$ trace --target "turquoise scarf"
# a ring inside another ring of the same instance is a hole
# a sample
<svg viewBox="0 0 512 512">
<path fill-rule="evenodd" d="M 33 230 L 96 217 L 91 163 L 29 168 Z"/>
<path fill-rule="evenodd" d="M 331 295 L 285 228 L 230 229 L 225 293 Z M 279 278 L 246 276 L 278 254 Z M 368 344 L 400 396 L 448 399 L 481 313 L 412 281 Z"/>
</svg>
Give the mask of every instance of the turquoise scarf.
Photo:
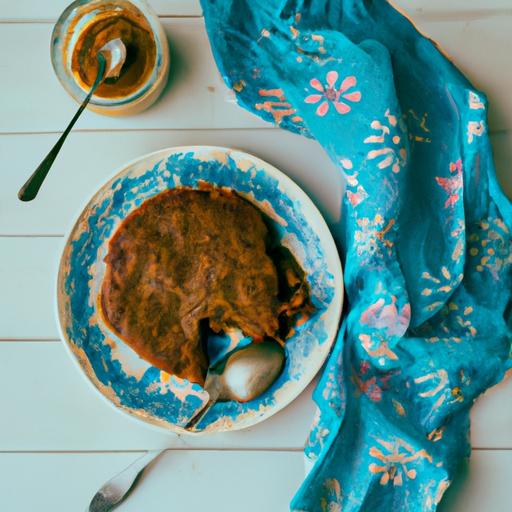
<svg viewBox="0 0 512 512">
<path fill-rule="evenodd" d="M 501 379 L 510 366 L 511 320 L 512 206 L 497 184 L 488 133 L 486 97 L 474 88 L 448 59 L 404 17 L 383 0 L 270 0 L 263 2 L 244 0 L 201 0 L 216 62 L 228 86 L 235 91 L 240 105 L 280 127 L 317 139 L 345 177 L 346 189 L 342 207 L 342 224 L 334 234 L 342 248 L 348 308 L 336 343 L 313 397 L 319 408 L 305 453 L 315 464 L 290 505 L 293 511 L 406 511 L 435 511 L 462 457 L 469 455 L 469 409 L 478 395 Z M 312 165 L 320 181 L 323 172 Z"/>
</svg>

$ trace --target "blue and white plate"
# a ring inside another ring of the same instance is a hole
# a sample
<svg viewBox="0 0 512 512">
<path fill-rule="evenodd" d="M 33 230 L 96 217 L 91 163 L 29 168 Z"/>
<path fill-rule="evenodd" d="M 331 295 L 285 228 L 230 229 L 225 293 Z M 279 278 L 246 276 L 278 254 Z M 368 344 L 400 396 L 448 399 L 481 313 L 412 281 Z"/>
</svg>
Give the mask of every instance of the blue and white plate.
<svg viewBox="0 0 512 512">
<path fill-rule="evenodd" d="M 200 426 L 207 432 L 233 430 L 248 427 L 266 419 L 287 405 L 301 393 L 322 366 L 334 341 L 342 308 L 343 292 L 342 271 L 335 243 L 321 214 L 304 192 L 285 175 L 264 161 L 243 152 L 224 148 L 196 146 L 165 149 L 140 158 L 129 164 L 99 190 L 84 209 L 67 240 L 60 265 L 57 295 L 59 320 L 64 340 L 74 358 L 98 391 L 119 409 L 145 422 L 183 433 L 181 427 L 208 398 L 207 393 L 198 385 L 162 372 L 139 357 L 129 346 L 104 327 L 98 314 L 97 299 L 105 269 L 104 259 L 110 238 L 124 219 L 145 200 L 167 189 L 182 186 L 197 187 L 200 180 L 219 186 L 231 188 L 256 205 L 274 221 L 282 244 L 290 249 L 307 274 L 315 312 L 308 320 L 295 328 L 295 334 L 286 342 L 286 360 L 283 372 L 271 388 L 260 397 L 248 403 L 225 402 L 216 404 Z M 229 346 L 248 341 L 233 335 Z"/>
</svg>

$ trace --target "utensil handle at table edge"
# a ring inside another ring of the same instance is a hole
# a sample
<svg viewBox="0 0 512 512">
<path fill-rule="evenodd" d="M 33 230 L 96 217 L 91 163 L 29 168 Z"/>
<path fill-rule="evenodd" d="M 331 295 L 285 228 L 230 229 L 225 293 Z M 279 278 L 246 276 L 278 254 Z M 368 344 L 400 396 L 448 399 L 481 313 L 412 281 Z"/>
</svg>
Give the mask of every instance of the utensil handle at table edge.
<svg viewBox="0 0 512 512">
<path fill-rule="evenodd" d="M 36 196 L 61 148 L 74 125 L 89 102 L 96 89 L 103 80 L 105 71 L 106 61 L 102 54 L 98 54 L 98 60 L 99 64 L 97 77 L 88 94 L 61 136 L 48 154 L 21 188 L 18 193 L 18 198 L 22 201 L 27 202 L 33 200 Z"/>
<path fill-rule="evenodd" d="M 125 471 L 129 470 L 132 471 L 138 471 L 137 477 L 146 469 L 148 465 L 168 450 L 166 448 L 161 450 L 150 450 L 140 457 L 134 461 L 131 465 L 127 467 Z"/>
<path fill-rule="evenodd" d="M 147 453 L 136 460 L 121 473 L 130 472 L 135 474 L 133 480 L 131 484 L 119 502 L 115 504 L 114 509 L 127 498 L 136 486 L 149 465 L 152 463 L 168 450 L 164 449 L 162 450 L 152 450 L 147 452 Z"/>
<path fill-rule="evenodd" d="M 154 461 L 167 451 L 166 449 L 161 450 L 150 450 L 133 462 L 122 471 L 104 484 L 97 492 L 91 501 L 86 511 L 87 512 L 97 512 L 98 510 L 94 501 L 97 499 L 103 494 L 105 489 L 110 485 L 112 481 L 117 479 L 126 473 L 132 474 L 133 478 L 128 488 L 118 501 L 112 503 L 108 510 L 112 510 L 116 508 L 126 499 L 135 487 L 148 466 Z M 105 505 L 102 501 L 101 506 L 101 511 L 105 510 Z"/>
</svg>

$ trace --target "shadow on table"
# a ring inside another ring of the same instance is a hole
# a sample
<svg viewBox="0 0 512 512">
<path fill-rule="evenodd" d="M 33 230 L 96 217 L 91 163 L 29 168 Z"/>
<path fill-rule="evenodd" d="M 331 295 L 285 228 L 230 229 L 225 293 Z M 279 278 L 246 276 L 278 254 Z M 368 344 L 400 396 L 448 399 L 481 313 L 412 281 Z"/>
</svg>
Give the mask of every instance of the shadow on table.
<svg viewBox="0 0 512 512">
<path fill-rule="evenodd" d="M 168 79 L 165 86 L 157 100 L 148 108 L 146 112 L 150 111 L 156 107 L 160 106 L 161 104 L 166 98 L 168 94 L 172 94 L 171 89 L 178 83 L 184 80 L 190 67 L 186 60 L 182 56 L 180 52 L 176 48 L 175 44 L 168 38 L 170 63 Z"/>
<path fill-rule="evenodd" d="M 186 75 L 187 71 L 187 63 L 178 50 L 172 40 L 168 37 L 170 61 L 169 75 L 168 80 L 162 93 L 161 97 L 165 97 L 169 92 L 176 82 L 181 81 L 182 77 Z"/>
<path fill-rule="evenodd" d="M 465 488 L 469 477 L 469 460 L 464 460 L 460 465 L 453 482 L 446 492 L 438 508 L 438 512 L 453 512 L 456 508 L 457 502 L 459 501 L 461 494 L 465 492 Z"/>
<path fill-rule="evenodd" d="M 509 199 L 512 199 L 512 182 L 510 169 L 512 160 L 512 136 L 510 132 L 501 132 L 492 134 L 491 139 L 493 149 L 493 153 L 496 166 L 496 170 L 499 181 Z"/>
</svg>

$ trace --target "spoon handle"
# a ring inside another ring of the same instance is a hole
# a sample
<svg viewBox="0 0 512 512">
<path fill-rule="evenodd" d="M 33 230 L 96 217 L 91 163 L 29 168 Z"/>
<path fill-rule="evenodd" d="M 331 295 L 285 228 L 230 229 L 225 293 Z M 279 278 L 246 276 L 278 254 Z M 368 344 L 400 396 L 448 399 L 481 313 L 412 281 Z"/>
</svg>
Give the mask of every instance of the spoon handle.
<svg viewBox="0 0 512 512">
<path fill-rule="evenodd" d="M 90 91 L 80 106 L 78 110 L 57 142 L 37 168 L 18 192 L 18 198 L 22 201 L 32 201 L 36 196 L 53 163 L 72 128 L 89 102 L 96 89 L 103 80 L 105 71 L 106 61 L 103 55 L 99 52 L 98 57 L 98 73 Z"/>
<path fill-rule="evenodd" d="M 203 408 L 194 415 L 184 427 L 185 430 L 195 430 L 195 426 L 206 416 L 209 411 L 217 401 L 217 397 L 213 397 L 215 398 L 210 398 Z"/>
</svg>

